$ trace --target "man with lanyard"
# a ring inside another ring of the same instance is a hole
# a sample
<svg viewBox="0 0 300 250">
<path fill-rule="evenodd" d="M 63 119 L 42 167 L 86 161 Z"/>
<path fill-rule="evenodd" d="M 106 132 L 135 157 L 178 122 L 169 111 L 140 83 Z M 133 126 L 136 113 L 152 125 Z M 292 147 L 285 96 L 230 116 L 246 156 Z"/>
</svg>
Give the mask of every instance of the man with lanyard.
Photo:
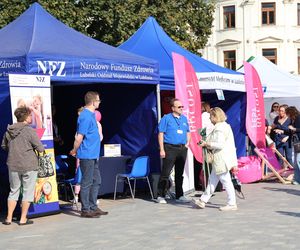
<svg viewBox="0 0 300 250">
<path fill-rule="evenodd" d="M 184 167 L 186 159 L 188 147 L 190 140 L 190 135 L 188 121 L 186 116 L 182 115 L 183 107 L 180 100 L 174 98 L 170 101 L 172 112 L 164 116 L 161 120 L 159 124 L 159 133 L 158 137 L 160 149 L 160 156 L 163 160 L 163 164 L 159 181 L 158 186 L 158 195 L 157 202 L 162 204 L 166 204 L 165 195 L 168 190 L 169 186 L 169 176 L 175 163 L 175 185 L 176 201 L 184 203 L 191 202 L 184 196 L 182 187 L 183 181 L 183 177 Z"/>
<path fill-rule="evenodd" d="M 80 193 L 81 203 L 82 207 L 81 212 L 81 217 L 90 218 L 98 218 L 102 215 L 105 215 L 109 213 L 101 210 L 97 205 L 97 198 L 101 181 L 100 172 L 98 163 L 100 152 L 100 137 L 94 111 L 98 108 L 101 101 L 97 92 L 88 91 L 85 96 L 85 106 L 83 110 L 80 114 L 77 121 L 77 134 L 76 134 L 73 148 L 70 153 L 72 155 L 80 159 L 80 168 L 82 172 L 81 188 Z"/>
</svg>

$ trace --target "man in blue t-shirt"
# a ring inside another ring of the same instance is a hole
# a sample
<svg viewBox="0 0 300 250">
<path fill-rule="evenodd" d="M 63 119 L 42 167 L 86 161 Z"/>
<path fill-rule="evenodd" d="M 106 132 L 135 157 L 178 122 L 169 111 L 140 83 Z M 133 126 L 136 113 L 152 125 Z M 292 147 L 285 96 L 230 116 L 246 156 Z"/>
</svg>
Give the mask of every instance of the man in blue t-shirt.
<svg viewBox="0 0 300 250">
<path fill-rule="evenodd" d="M 182 115 L 183 109 L 182 103 L 177 99 L 174 98 L 170 101 L 172 112 L 164 116 L 161 120 L 159 124 L 159 133 L 158 137 L 160 149 L 160 156 L 163 160 L 163 164 L 159 181 L 158 186 L 158 193 L 157 202 L 162 204 L 166 204 L 165 196 L 168 189 L 169 176 L 171 172 L 174 165 L 175 165 L 175 185 L 176 201 L 185 203 L 190 202 L 184 195 L 182 186 L 183 182 L 183 177 L 184 167 L 186 159 L 188 147 L 190 140 L 190 133 L 188 121 L 186 116 Z"/>
<path fill-rule="evenodd" d="M 94 111 L 98 108 L 101 101 L 97 92 L 88 91 L 85 96 L 85 106 L 83 110 L 80 114 L 77 121 L 77 133 L 75 137 L 74 146 L 70 153 L 72 155 L 76 155 L 79 160 L 80 158 L 80 168 L 82 172 L 81 188 L 80 193 L 81 203 L 82 207 L 81 212 L 81 217 L 90 218 L 98 218 L 102 215 L 105 215 L 109 213 L 101 210 L 97 205 L 97 198 L 101 181 L 99 166 L 98 162 L 100 153 L 100 137 Z"/>
</svg>

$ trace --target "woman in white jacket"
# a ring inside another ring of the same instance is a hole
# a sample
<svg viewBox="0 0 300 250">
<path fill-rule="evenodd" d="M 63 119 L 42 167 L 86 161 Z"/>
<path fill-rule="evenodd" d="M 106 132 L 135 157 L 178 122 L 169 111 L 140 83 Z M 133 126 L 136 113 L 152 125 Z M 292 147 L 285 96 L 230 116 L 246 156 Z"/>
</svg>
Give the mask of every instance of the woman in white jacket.
<svg viewBox="0 0 300 250">
<path fill-rule="evenodd" d="M 223 110 L 218 107 L 214 107 L 216 108 L 211 109 L 210 118 L 212 123 L 215 125 L 214 129 L 208 137 L 206 141 L 201 142 L 200 146 L 205 147 L 212 152 L 213 156 L 212 167 L 212 171 L 209 178 L 208 185 L 205 191 L 202 195 L 199 200 L 193 200 L 193 203 L 199 208 L 205 208 L 205 205 L 211 197 L 214 192 L 217 185 L 220 180 L 227 193 L 228 197 L 227 205 L 219 208 L 222 211 L 238 210 L 237 209 L 235 192 L 233 184 L 231 180 L 230 170 L 237 166 L 237 160 L 236 151 L 232 129 L 228 123 L 226 123 L 226 116 Z"/>
</svg>

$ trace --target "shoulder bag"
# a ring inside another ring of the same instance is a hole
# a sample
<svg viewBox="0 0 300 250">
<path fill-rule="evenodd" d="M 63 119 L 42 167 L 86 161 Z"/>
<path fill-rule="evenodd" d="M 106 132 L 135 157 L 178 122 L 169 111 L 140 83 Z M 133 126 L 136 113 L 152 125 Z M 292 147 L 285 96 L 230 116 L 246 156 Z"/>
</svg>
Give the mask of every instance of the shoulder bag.
<svg viewBox="0 0 300 250">
<path fill-rule="evenodd" d="M 294 153 L 300 153 L 300 141 L 297 134 L 293 134 L 292 140 L 294 149 Z"/>
<path fill-rule="evenodd" d="M 51 161 L 51 156 L 50 154 L 46 154 L 45 150 L 41 155 L 41 153 L 37 153 L 38 159 L 38 178 L 44 178 L 49 177 L 54 175 L 54 169 L 53 165 Z"/>
<path fill-rule="evenodd" d="M 213 150 L 210 150 L 206 148 L 205 156 L 205 160 L 208 164 L 212 164 L 212 163 L 214 159 L 214 155 L 212 151 Z"/>
</svg>

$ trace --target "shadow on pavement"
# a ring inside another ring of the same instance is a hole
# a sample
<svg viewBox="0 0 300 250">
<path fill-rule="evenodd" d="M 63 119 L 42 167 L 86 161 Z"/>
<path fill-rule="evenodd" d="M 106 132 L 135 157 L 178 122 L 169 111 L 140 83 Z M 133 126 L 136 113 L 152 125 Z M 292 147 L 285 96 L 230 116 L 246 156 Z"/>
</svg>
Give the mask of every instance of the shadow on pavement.
<svg viewBox="0 0 300 250">
<path fill-rule="evenodd" d="M 79 217 L 80 217 L 81 214 L 79 209 L 79 211 L 77 211 L 76 207 L 73 206 L 68 204 L 62 204 L 64 205 L 60 205 L 60 209 L 61 213 L 72 216 Z"/>
<path fill-rule="evenodd" d="M 196 207 L 192 202 L 188 203 L 184 203 L 176 202 L 176 200 L 172 199 L 174 200 L 167 199 L 168 206 L 169 205 L 171 205 L 179 207 L 185 207 L 187 208 L 199 210 L 200 209 Z M 224 202 L 224 204 L 213 202 L 209 202 L 207 203 L 206 204 L 206 208 L 210 208 L 219 209 L 219 207 L 224 206 L 226 202 Z"/>
<path fill-rule="evenodd" d="M 264 187 L 263 189 L 269 190 L 270 191 L 283 192 L 294 195 L 300 196 L 300 190 L 292 189 L 276 188 Z"/>
<path fill-rule="evenodd" d="M 278 213 L 282 215 L 284 215 L 296 217 L 300 217 L 300 213 L 293 212 L 279 211 L 275 211 Z"/>
</svg>

